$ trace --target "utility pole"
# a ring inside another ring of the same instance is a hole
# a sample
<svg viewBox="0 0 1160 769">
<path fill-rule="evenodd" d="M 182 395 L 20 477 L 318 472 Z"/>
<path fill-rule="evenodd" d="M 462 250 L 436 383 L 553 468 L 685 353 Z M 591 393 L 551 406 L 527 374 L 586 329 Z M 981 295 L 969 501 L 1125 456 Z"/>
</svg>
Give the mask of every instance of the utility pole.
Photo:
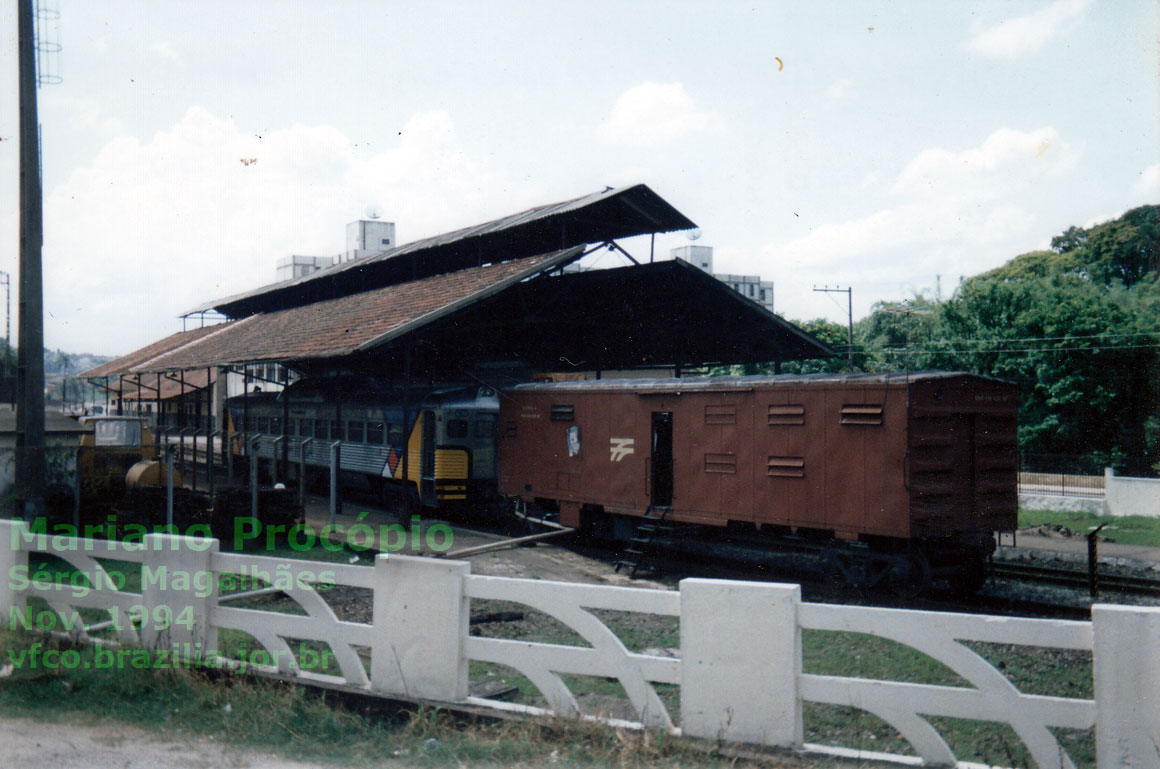
<svg viewBox="0 0 1160 769">
<path fill-rule="evenodd" d="M 20 0 L 18 12 L 18 45 L 20 136 L 20 226 L 18 325 L 16 447 L 15 479 L 18 496 L 17 510 L 27 520 L 43 515 L 45 474 L 45 407 L 44 403 L 42 254 L 43 232 L 37 97 L 36 53 L 33 0 Z"/>
<path fill-rule="evenodd" d="M 848 297 L 848 369 L 851 373 L 855 370 L 854 365 L 854 349 L 853 334 L 852 311 L 852 287 L 843 288 L 831 288 L 827 287 L 819 288 L 815 286 L 812 290 L 816 292 L 839 293 L 846 293 Z"/>
<path fill-rule="evenodd" d="M 10 315 L 11 317 L 10 298 L 11 291 L 10 282 L 10 277 L 8 273 L 4 271 L 0 271 L 0 284 L 4 287 L 6 295 L 6 313 L 5 342 L 11 348 L 10 325 Z"/>
</svg>

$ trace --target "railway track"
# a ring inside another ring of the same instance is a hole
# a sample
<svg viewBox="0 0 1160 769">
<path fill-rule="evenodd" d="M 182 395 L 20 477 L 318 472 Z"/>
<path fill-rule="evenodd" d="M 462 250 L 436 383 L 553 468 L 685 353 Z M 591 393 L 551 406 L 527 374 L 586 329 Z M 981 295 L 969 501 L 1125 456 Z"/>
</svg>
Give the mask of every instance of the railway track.
<svg viewBox="0 0 1160 769">
<path fill-rule="evenodd" d="M 1090 586 L 1088 571 L 1051 566 L 1035 565 L 1010 561 L 994 561 L 990 567 L 990 575 L 1000 578 L 1040 583 L 1072 588 L 1086 589 Z M 1160 596 L 1160 580 L 1146 577 L 1100 573 L 1097 577 L 1097 584 L 1099 589 L 1139 595 Z"/>
</svg>

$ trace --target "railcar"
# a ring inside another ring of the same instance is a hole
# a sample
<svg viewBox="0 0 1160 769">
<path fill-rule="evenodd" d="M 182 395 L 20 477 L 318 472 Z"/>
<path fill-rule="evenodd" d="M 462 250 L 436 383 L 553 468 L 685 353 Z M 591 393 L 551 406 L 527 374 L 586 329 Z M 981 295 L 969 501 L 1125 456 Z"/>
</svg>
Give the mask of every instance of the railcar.
<svg viewBox="0 0 1160 769">
<path fill-rule="evenodd" d="M 994 549 L 994 532 L 1015 529 L 1017 506 L 1016 390 L 1012 383 L 960 372 L 620 380 L 526 384 L 505 390 L 500 409 L 498 491 L 521 503 L 557 513 L 561 524 L 624 539 L 646 520 L 695 525 L 737 533 L 773 544 L 815 547 L 848 581 L 866 585 L 885 583 L 914 590 L 942 578 L 961 591 L 976 591 L 986 577 L 985 560 Z"/>
<path fill-rule="evenodd" d="M 494 390 L 479 385 L 405 390 L 383 386 L 368 377 L 328 379 L 304 379 L 277 393 L 253 393 L 229 399 L 230 430 L 242 438 L 235 443 L 241 453 L 251 450 L 244 445 L 256 438 L 258 457 L 273 462 L 282 458 L 282 442 L 286 443 L 287 474 L 296 474 L 304 443 L 308 474 L 325 474 L 331 463 L 331 444 L 341 441 L 338 453 L 340 472 L 360 479 L 388 502 L 437 507 L 476 502 L 495 497 L 495 440 L 498 398 Z"/>
</svg>

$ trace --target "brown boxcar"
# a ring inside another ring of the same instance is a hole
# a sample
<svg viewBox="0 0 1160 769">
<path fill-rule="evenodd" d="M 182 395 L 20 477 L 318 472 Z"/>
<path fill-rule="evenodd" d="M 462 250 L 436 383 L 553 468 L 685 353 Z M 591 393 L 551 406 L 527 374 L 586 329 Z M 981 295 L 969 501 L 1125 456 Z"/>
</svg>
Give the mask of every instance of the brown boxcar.
<svg viewBox="0 0 1160 769">
<path fill-rule="evenodd" d="M 965 586 L 981 581 L 982 561 L 993 549 L 993 531 L 1014 529 L 1017 505 L 1016 390 L 1012 383 L 963 373 L 927 372 L 904 374 L 798 375 L 654 380 L 606 380 L 519 385 L 500 397 L 499 492 L 558 511 L 563 525 L 586 526 L 610 516 L 644 516 L 651 509 L 663 509 L 667 521 L 720 526 L 750 524 L 756 529 L 859 545 L 855 550 L 936 563 L 935 575 L 957 574 Z M 879 566 L 898 571 L 888 557 Z"/>
</svg>

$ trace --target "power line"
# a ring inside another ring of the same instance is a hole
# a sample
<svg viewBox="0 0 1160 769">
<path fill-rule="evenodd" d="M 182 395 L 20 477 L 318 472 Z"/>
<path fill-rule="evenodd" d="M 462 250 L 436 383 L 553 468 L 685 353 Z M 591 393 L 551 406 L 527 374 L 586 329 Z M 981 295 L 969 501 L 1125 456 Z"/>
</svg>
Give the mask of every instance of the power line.
<svg viewBox="0 0 1160 769">
<path fill-rule="evenodd" d="M 1140 345 L 1115 345 L 1066 347 L 1056 346 L 1017 348 L 975 349 L 953 349 L 924 347 L 920 348 L 903 347 L 881 348 L 881 352 L 896 353 L 916 352 L 927 353 L 970 354 L 990 354 L 1032 352 L 1097 351 L 1143 349 L 1160 349 L 1160 344 L 1144 344 Z"/>
</svg>

